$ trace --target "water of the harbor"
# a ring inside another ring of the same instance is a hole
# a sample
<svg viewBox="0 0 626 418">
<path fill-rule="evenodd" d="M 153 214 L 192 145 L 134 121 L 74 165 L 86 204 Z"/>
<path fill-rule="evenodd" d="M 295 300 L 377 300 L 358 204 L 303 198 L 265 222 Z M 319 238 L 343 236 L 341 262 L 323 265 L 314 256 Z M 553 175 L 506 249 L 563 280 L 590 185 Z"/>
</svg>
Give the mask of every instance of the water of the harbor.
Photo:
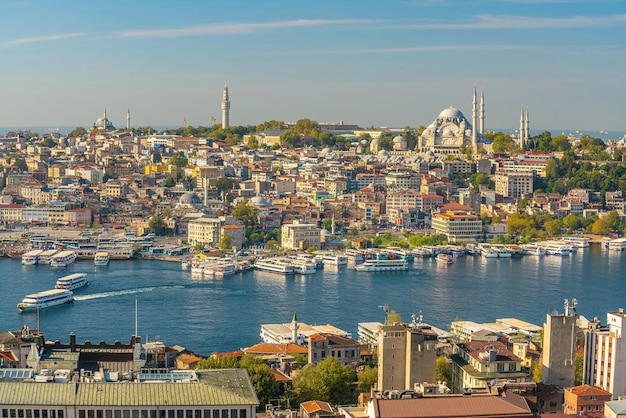
<svg viewBox="0 0 626 418">
<path fill-rule="evenodd" d="M 384 313 L 381 306 L 387 304 L 407 321 L 421 310 L 425 322 L 444 329 L 457 317 L 478 322 L 494 322 L 496 318 L 514 317 L 540 325 L 544 322 L 546 313 L 563 309 L 564 298 L 578 298 L 578 314 L 591 318 L 596 316 L 606 321 L 606 312 L 626 306 L 626 254 L 603 251 L 596 245 L 566 257 L 547 256 L 506 259 L 488 259 L 470 256 L 457 259 L 449 266 L 437 265 L 434 259 L 416 259 L 408 272 L 386 273 L 355 272 L 352 268 L 327 266 L 313 275 L 284 277 L 276 274 L 250 271 L 221 279 L 194 279 L 189 271 L 182 270 L 179 263 L 141 260 L 113 261 L 106 267 L 94 267 L 93 262 L 81 261 L 65 269 L 55 269 L 48 266 L 23 266 L 19 259 L 0 259 L 0 331 L 16 330 L 25 324 L 33 328 L 40 327 L 47 339 L 68 342 L 70 332 L 75 332 L 78 341 L 127 342 L 135 331 L 135 300 L 138 307 L 138 332 L 144 340 L 160 340 L 169 345 L 177 344 L 204 355 L 217 351 L 231 351 L 257 343 L 261 324 L 290 322 L 295 311 L 300 321 L 311 324 L 332 324 L 356 335 L 357 322 L 383 321 Z M 16 307 L 24 295 L 53 288 L 57 278 L 75 272 L 87 272 L 90 282 L 88 286 L 75 291 L 75 301 L 71 304 L 40 310 L 39 319 L 37 313 L 19 313 Z"/>
</svg>

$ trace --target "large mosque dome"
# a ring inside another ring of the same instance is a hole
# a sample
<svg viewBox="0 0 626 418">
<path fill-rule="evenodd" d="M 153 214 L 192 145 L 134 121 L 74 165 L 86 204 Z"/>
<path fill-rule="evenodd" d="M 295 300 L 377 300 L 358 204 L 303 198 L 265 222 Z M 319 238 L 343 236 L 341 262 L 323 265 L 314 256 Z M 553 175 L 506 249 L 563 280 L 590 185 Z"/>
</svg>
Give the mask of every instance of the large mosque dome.
<svg viewBox="0 0 626 418">
<path fill-rule="evenodd" d="M 465 119 L 464 115 L 462 113 L 459 109 L 453 107 L 449 107 L 441 111 L 438 117 L 438 119 L 454 118 Z"/>
<path fill-rule="evenodd" d="M 99 117 L 94 123 L 92 127 L 92 129 L 97 130 L 114 130 L 115 128 L 111 121 L 107 118 L 106 110 L 105 109 L 103 116 Z"/>
</svg>

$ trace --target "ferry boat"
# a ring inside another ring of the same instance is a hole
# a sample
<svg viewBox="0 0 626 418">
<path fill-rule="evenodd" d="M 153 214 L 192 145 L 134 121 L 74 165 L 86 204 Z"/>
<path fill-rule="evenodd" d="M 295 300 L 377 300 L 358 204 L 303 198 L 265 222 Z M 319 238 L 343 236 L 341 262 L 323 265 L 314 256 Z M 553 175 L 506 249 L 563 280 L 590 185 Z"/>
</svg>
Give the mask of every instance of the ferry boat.
<svg viewBox="0 0 626 418">
<path fill-rule="evenodd" d="M 345 253 L 348 261 L 357 264 L 363 263 L 364 259 L 363 255 L 360 251 L 352 249 L 347 249 Z"/>
<path fill-rule="evenodd" d="M 52 257 L 49 264 L 53 267 L 66 267 L 70 265 L 75 262 L 77 257 L 75 251 L 62 251 Z"/>
<path fill-rule="evenodd" d="M 396 271 L 405 271 L 409 269 L 408 264 L 406 260 L 388 260 L 374 259 L 372 260 L 367 260 L 362 264 L 355 266 L 355 270 L 361 272 L 373 272 Z"/>
<path fill-rule="evenodd" d="M 84 286 L 88 284 L 87 275 L 83 273 L 77 273 L 59 278 L 56 282 L 55 289 L 62 289 L 73 290 Z"/>
<path fill-rule="evenodd" d="M 520 247 L 522 248 L 523 255 L 540 256 L 544 256 L 546 253 L 545 249 L 535 244 L 524 244 Z"/>
<path fill-rule="evenodd" d="M 626 238 L 620 238 L 609 241 L 608 240 L 607 247 L 609 251 L 617 251 L 621 252 L 625 250 L 626 250 Z"/>
<path fill-rule="evenodd" d="M 452 255 L 441 253 L 443 254 L 438 254 L 435 258 L 437 263 L 440 264 L 447 265 L 452 264 L 453 260 L 453 256 L 450 256 Z"/>
<path fill-rule="evenodd" d="M 288 260 L 283 259 L 279 258 L 269 258 L 263 259 L 256 260 L 254 264 L 254 268 L 258 270 L 276 273 L 283 274 L 294 274 L 294 268 L 292 263 Z"/>
<path fill-rule="evenodd" d="M 325 254 L 322 258 L 324 264 L 340 266 L 349 264 L 348 263 L 348 257 L 340 255 L 334 254 Z"/>
<path fill-rule="evenodd" d="M 498 258 L 498 252 L 493 248 L 489 245 L 481 245 L 479 246 L 482 256 L 483 256 L 487 258 Z"/>
<path fill-rule="evenodd" d="M 307 275 L 316 273 L 317 269 L 315 261 L 311 260 L 307 260 L 301 257 L 297 257 L 293 258 L 290 258 L 289 261 L 292 265 L 294 269 L 294 273 L 297 274 Z"/>
<path fill-rule="evenodd" d="M 73 295 L 71 291 L 66 289 L 53 289 L 37 293 L 26 295 L 21 302 L 17 304 L 17 307 L 20 312 L 31 310 L 35 310 L 41 308 L 45 308 L 68 303 L 73 301 Z"/>
<path fill-rule="evenodd" d="M 38 256 L 42 253 L 43 253 L 43 250 L 38 249 L 36 250 L 32 250 L 27 252 L 23 254 L 21 260 L 23 265 L 33 265 L 37 264 L 38 260 Z"/>
<path fill-rule="evenodd" d="M 107 266 L 109 263 L 110 259 L 110 255 L 108 252 L 104 251 L 100 251 L 95 254 L 94 259 L 94 265 L 99 266 Z"/>
<path fill-rule="evenodd" d="M 212 270 L 213 272 L 213 276 L 217 278 L 221 278 L 235 274 L 237 270 L 236 265 L 231 259 L 225 258 L 219 262 L 214 265 Z"/>
<path fill-rule="evenodd" d="M 53 249 L 51 250 L 46 250 L 39 254 L 38 259 L 38 264 L 47 265 L 49 265 L 53 256 L 58 253 L 58 250 Z"/>
<path fill-rule="evenodd" d="M 567 244 L 575 246 L 579 248 L 585 248 L 589 247 L 590 243 L 590 238 L 579 236 L 567 236 L 562 238 L 562 241 L 566 242 Z"/>
</svg>

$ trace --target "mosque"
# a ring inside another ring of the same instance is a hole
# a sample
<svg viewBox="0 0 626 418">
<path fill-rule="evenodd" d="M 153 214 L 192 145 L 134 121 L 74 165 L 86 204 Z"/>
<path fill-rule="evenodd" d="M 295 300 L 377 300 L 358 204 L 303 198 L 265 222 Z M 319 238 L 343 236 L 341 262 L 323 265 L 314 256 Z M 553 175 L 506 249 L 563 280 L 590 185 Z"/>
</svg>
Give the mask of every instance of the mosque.
<svg viewBox="0 0 626 418">
<path fill-rule="evenodd" d="M 111 121 L 107 118 L 107 113 L 105 108 L 103 116 L 99 117 L 94 123 L 91 129 L 94 130 L 105 130 L 103 131 L 115 130 L 115 128 Z"/>
<path fill-rule="evenodd" d="M 461 153 L 461 147 L 464 146 L 470 149 L 475 153 L 486 144 L 483 139 L 484 131 L 484 95 L 481 91 L 480 114 L 480 128 L 478 128 L 478 119 L 477 98 L 476 87 L 474 90 L 472 116 L 472 124 L 468 121 L 460 110 L 451 106 L 443 110 L 438 116 L 435 121 L 428 126 L 422 133 L 418 139 L 417 148 L 415 151 L 425 153 L 430 151 L 436 154 L 450 154 L 457 155 Z"/>
</svg>

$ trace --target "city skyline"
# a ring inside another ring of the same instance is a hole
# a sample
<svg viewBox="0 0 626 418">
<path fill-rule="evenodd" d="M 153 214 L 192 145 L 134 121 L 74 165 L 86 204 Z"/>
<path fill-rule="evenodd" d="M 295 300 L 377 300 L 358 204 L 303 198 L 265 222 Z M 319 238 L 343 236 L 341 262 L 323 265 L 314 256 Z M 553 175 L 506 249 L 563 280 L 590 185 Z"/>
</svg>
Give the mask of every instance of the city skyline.
<svg viewBox="0 0 626 418">
<path fill-rule="evenodd" d="M 0 40 L 0 54 L 3 58 L 0 110 L 0 126 L 90 126 L 106 110 L 116 127 L 124 127 L 126 111 L 131 110 L 133 126 L 208 125 L 220 122 L 222 91 L 226 81 L 230 89 L 230 125 L 253 125 L 272 119 L 292 122 L 301 118 L 354 124 L 395 127 L 429 125 L 443 109 L 453 104 L 469 119 L 474 85 L 485 94 L 485 130 L 518 128 L 521 105 L 529 107 L 531 129 L 625 130 L 621 117 L 626 87 L 621 73 L 626 63 L 626 6 L 617 0 L 586 1 L 582 0 L 424 0 L 337 2 L 320 1 L 313 4 L 294 4 L 290 2 L 168 2 L 164 1 L 108 2 L 106 10 L 83 2 L 68 1 L 46 4 L 20 0 L 0 2 L 0 13 L 6 17 L 4 34 Z"/>
</svg>

